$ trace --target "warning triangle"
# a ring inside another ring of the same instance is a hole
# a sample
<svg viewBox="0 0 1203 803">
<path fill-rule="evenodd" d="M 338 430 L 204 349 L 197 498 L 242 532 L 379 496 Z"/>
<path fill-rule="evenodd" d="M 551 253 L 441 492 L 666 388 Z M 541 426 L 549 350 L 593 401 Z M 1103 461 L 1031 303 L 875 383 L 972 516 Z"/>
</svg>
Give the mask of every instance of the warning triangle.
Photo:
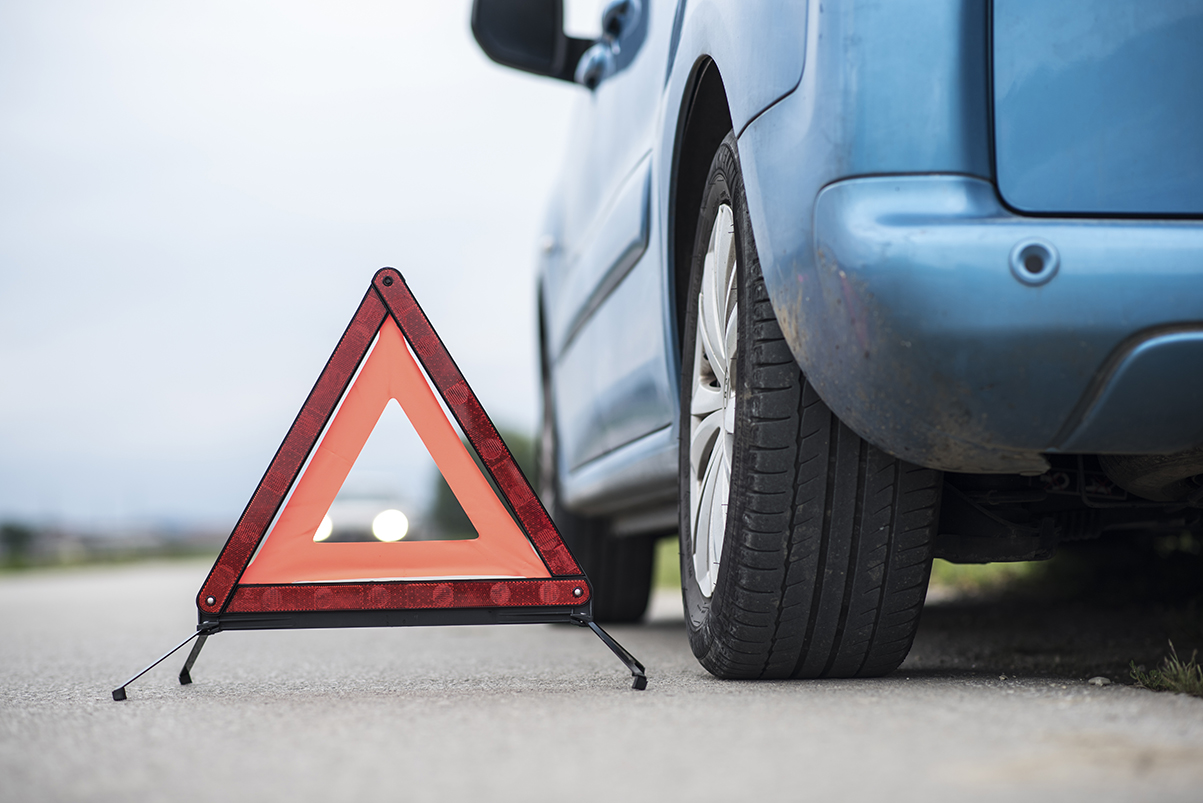
<svg viewBox="0 0 1203 803">
<path fill-rule="evenodd" d="M 586 579 L 498 433 L 398 272 L 388 268 L 380 270 L 200 591 L 197 602 L 202 623 L 250 626 L 240 615 L 270 613 L 415 611 L 563 606 L 565 612 L 587 610 L 591 593 Z M 389 403 L 398 402 L 477 532 L 477 537 L 466 540 L 326 542 L 316 535 L 363 448 Z M 466 446 L 446 413 L 450 412 L 464 435 Z M 287 626 L 308 626 L 302 618 Z"/>
<path fill-rule="evenodd" d="M 416 578 L 476 577 L 546 577 L 551 576 L 530 543 L 489 486 L 443 412 L 391 318 L 385 319 L 363 366 L 346 393 L 277 520 L 241 580 L 249 584 Z M 477 539 L 450 542 L 342 543 L 322 544 L 313 537 L 390 399 L 399 402 L 478 533 Z"/>
<path fill-rule="evenodd" d="M 112 692 L 113 700 L 127 700 L 126 687 L 195 639 L 179 676 L 180 684 L 192 684 L 191 671 L 206 640 L 221 630 L 458 624 L 571 623 L 589 627 L 631 672 L 633 689 L 646 688 L 645 667 L 593 621 L 590 585 L 487 415 L 399 274 L 389 267 L 378 273 L 197 595 L 198 630 Z M 377 542 L 325 543 L 323 521 L 387 406 L 398 402 L 477 531 L 475 539 L 407 542 L 395 516 L 393 529 Z M 455 420 L 468 445 L 461 441 L 448 415 Z"/>
</svg>

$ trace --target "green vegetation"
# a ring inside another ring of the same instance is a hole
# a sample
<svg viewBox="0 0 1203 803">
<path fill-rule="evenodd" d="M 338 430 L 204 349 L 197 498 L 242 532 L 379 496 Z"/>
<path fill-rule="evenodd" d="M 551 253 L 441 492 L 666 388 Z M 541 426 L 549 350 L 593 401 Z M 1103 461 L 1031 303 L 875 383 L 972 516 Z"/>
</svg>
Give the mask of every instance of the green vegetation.
<svg viewBox="0 0 1203 803">
<path fill-rule="evenodd" d="M 209 529 L 183 530 L 171 527 L 159 528 L 138 528 L 127 531 L 97 532 L 9 520 L 0 522 L 0 572 L 6 573 L 45 568 L 82 566 L 91 564 L 122 563 L 150 559 L 166 559 L 215 558 L 226 534 Z"/>
<path fill-rule="evenodd" d="M 1164 660 L 1161 666 L 1147 672 L 1133 663 L 1131 667 L 1131 676 L 1136 685 L 1154 691 L 1167 691 L 1187 694 L 1198 697 L 1203 697 L 1203 667 L 1196 662 L 1197 650 L 1192 652 L 1190 659 L 1184 662 L 1179 658 L 1171 640 L 1169 644 L 1169 654 Z"/>
<path fill-rule="evenodd" d="M 453 539 L 476 538 L 476 531 L 454 494 L 441 474 L 436 474 L 434 497 L 430 512 L 431 521 L 444 538 Z M 530 437 L 522 433 L 506 429 L 499 429 L 499 433 L 526 477 L 533 484 L 535 480 L 535 445 Z M 469 452 L 479 467 L 481 462 L 473 450 L 469 446 Z"/>
<path fill-rule="evenodd" d="M 681 584 L 679 556 L 679 538 L 675 535 L 670 537 L 665 537 L 658 540 L 655 548 L 653 568 L 653 587 L 659 589 L 679 589 Z"/>
<path fill-rule="evenodd" d="M 1178 608 L 1191 604 L 1203 605 L 1203 538 L 1186 531 L 1179 533 L 1120 533 L 1088 541 L 1062 543 L 1052 560 L 1038 562 L 954 565 L 941 560 L 933 561 L 932 587 L 968 594 L 1005 592 L 1059 599 L 1077 599 L 1110 606 L 1154 602 Z"/>
<path fill-rule="evenodd" d="M 982 593 L 998 591 L 1022 583 L 1029 583 L 1038 579 L 1047 571 L 1046 564 L 1034 562 L 976 564 L 954 564 L 937 558 L 933 563 L 931 578 L 931 587 L 966 593 Z"/>
<path fill-rule="evenodd" d="M 996 591 L 1018 584 L 1031 582 L 1043 576 L 1046 571 L 1045 564 L 1037 563 L 999 563 L 979 565 L 957 565 L 938 559 L 934 561 L 931 580 L 932 586 L 968 593 L 980 593 Z M 679 540 L 676 536 L 659 539 L 655 551 L 653 583 L 656 588 L 680 588 Z"/>
<path fill-rule="evenodd" d="M 23 568 L 29 565 L 31 548 L 34 543 L 36 534 L 34 530 L 21 524 L 10 522 L 0 524 L 0 546 L 3 550 L 3 566 L 7 568 Z"/>
<path fill-rule="evenodd" d="M 97 564 L 120 564 L 152 559 L 215 559 L 222 542 L 222 534 L 203 532 L 185 535 L 145 532 L 129 535 L 100 536 L 8 523 L 0 523 L 0 573 L 20 572 L 26 570 L 83 566 Z"/>
</svg>

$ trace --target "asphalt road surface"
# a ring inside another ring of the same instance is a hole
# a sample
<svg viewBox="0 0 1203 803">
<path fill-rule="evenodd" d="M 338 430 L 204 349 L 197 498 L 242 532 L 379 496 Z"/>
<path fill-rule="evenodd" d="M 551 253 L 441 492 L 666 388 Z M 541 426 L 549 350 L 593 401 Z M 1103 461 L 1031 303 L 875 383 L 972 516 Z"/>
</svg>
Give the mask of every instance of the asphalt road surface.
<svg viewBox="0 0 1203 803">
<path fill-rule="evenodd" d="M 413 801 L 900 800 L 1200 801 L 1203 797 L 1203 700 L 1124 686 L 1123 666 L 1162 641 L 1165 628 L 1197 626 L 1198 613 L 1169 624 L 1160 612 L 954 600 L 929 603 L 916 649 L 898 674 L 882 680 L 803 682 L 723 682 L 708 676 L 691 657 L 674 595 L 658 595 L 651 623 L 611 630 L 648 667 L 649 689 L 633 692 L 625 669 L 587 630 L 557 626 L 226 633 L 211 638 L 186 688 L 175 683 L 181 654 L 131 686 L 127 702 L 112 702 L 110 689 L 188 634 L 196 621 L 192 600 L 209 564 L 186 562 L 0 575 L 0 799 L 7 801 L 77 800 L 166 801 Z M 1085 681 L 1096 672 L 1110 672 L 1116 683 L 1101 688 Z"/>
</svg>

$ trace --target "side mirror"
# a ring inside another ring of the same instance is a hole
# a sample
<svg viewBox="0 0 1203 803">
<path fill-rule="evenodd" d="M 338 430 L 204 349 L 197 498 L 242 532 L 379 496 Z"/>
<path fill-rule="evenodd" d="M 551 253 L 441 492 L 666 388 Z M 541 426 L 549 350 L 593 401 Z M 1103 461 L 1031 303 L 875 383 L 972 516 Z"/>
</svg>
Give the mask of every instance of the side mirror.
<svg viewBox="0 0 1203 803">
<path fill-rule="evenodd" d="M 487 56 L 499 64 L 539 75 L 572 82 L 582 54 L 594 43 L 589 40 L 568 37 L 563 30 L 563 0 L 474 0 L 471 19 L 471 26 L 474 37 Z"/>
<path fill-rule="evenodd" d="M 592 91 L 604 80 L 625 67 L 639 48 L 646 36 L 647 26 L 641 12 L 642 8 L 640 0 L 609 0 L 602 13 L 602 37 L 586 51 L 576 68 L 575 80 Z"/>
</svg>

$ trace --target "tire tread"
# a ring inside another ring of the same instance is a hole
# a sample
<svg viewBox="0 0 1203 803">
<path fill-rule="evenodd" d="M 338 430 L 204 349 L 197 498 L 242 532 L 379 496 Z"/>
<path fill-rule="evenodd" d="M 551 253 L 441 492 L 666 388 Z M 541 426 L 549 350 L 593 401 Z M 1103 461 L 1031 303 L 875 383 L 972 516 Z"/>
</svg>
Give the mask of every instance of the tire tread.
<svg viewBox="0 0 1203 803">
<path fill-rule="evenodd" d="M 701 623 L 689 621 L 691 646 L 704 667 L 719 677 L 762 678 L 868 677 L 891 673 L 907 654 L 917 628 L 928 580 L 941 485 L 939 472 L 910 465 L 877 449 L 840 422 L 799 370 L 775 317 L 751 240 L 733 140 L 728 138 L 713 159 L 712 178 L 718 170 L 734 200 L 743 274 L 740 286 L 741 338 L 735 458 L 723 562 L 714 596 Z M 687 499 L 683 497 L 682 526 L 688 523 Z M 682 545 L 682 568 L 688 570 L 687 549 Z"/>
</svg>

